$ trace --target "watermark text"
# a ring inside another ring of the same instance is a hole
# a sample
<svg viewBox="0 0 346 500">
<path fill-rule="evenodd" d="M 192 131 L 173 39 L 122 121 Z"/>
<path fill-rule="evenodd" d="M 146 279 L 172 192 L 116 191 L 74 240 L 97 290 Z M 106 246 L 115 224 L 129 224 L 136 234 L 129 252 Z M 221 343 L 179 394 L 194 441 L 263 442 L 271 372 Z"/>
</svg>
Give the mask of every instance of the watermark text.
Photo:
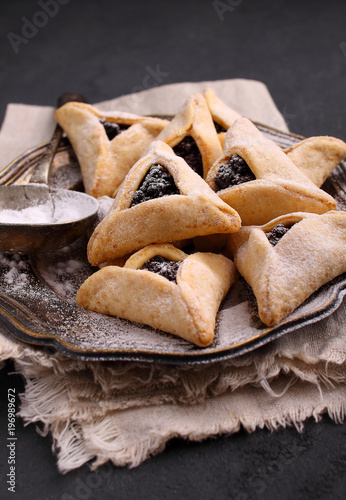
<svg viewBox="0 0 346 500">
<path fill-rule="evenodd" d="M 38 34 L 39 30 L 47 25 L 50 19 L 56 16 L 60 10 L 60 6 L 68 4 L 71 0 L 38 0 L 37 4 L 40 8 L 29 18 L 25 16 L 21 17 L 22 24 L 20 33 L 11 32 L 7 33 L 7 37 L 15 53 L 18 54 L 21 46 L 26 44 Z"/>
<path fill-rule="evenodd" d="M 237 7 L 244 1 L 242 0 L 213 0 L 212 4 L 218 17 L 220 21 L 224 21 L 225 17 L 228 13 L 232 13 L 235 9 Z"/>
<path fill-rule="evenodd" d="M 16 409 L 15 406 L 15 388 L 8 388 L 7 403 L 8 414 L 7 433 L 7 459 L 8 471 L 6 476 L 8 488 L 7 488 L 9 492 L 15 493 L 16 481 L 16 439 L 15 419 L 16 421 L 15 414 Z"/>
</svg>

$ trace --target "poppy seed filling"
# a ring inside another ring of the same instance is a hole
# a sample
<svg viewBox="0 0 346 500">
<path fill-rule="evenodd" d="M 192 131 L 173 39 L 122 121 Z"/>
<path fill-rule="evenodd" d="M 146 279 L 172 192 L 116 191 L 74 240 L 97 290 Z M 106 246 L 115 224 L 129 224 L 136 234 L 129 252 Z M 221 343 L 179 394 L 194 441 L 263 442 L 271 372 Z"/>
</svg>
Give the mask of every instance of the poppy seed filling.
<svg viewBox="0 0 346 500">
<path fill-rule="evenodd" d="M 282 224 L 279 224 L 273 228 L 270 232 L 265 233 L 270 243 L 274 246 L 278 243 L 283 236 L 288 232 L 291 227 L 292 226 L 287 227 Z"/>
<path fill-rule="evenodd" d="M 113 122 L 106 121 L 106 119 L 102 118 L 98 121 L 103 125 L 107 135 L 108 139 L 111 140 L 129 127 L 128 125 L 124 125 Z"/>
<path fill-rule="evenodd" d="M 180 194 L 172 176 L 164 166 L 157 164 L 152 165 L 143 179 L 138 189 L 134 194 L 131 207 L 146 201 L 169 195 Z"/>
<path fill-rule="evenodd" d="M 230 158 L 229 162 L 220 165 L 219 169 L 215 177 L 215 181 L 218 191 L 233 186 L 247 182 L 257 179 L 253 173 L 248 165 L 243 158 L 235 154 Z"/>
<path fill-rule="evenodd" d="M 182 141 L 173 148 L 174 153 L 178 156 L 182 157 L 189 166 L 199 175 L 203 178 L 203 163 L 201 154 L 197 145 L 194 139 L 190 136 L 186 136 Z"/>
<path fill-rule="evenodd" d="M 150 271 L 158 274 L 162 276 L 170 281 L 175 282 L 177 274 L 181 261 L 172 261 L 165 258 L 161 256 L 155 256 L 149 260 L 143 265 L 141 269 Z"/>
</svg>

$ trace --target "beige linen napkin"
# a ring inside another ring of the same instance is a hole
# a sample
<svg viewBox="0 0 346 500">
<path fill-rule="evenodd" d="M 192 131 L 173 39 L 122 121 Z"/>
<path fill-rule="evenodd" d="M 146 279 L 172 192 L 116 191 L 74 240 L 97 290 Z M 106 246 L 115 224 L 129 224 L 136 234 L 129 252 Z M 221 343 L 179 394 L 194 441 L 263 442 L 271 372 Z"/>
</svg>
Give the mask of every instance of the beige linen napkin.
<svg viewBox="0 0 346 500">
<path fill-rule="evenodd" d="M 85 362 L 71 359 L 60 354 L 48 354 L 39 349 L 22 344 L 3 331 L 0 335 L 0 361 L 14 358 L 17 370 L 26 378 L 25 392 L 21 397 L 20 415 L 26 423 L 42 422 L 44 434 L 51 432 L 57 453 L 59 470 L 64 474 L 92 459 L 94 468 L 110 460 L 116 465 L 136 466 L 151 455 L 162 451 L 167 441 L 175 436 L 198 441 L 217 434 L 237 432 L 242 426 L 250 432 L 259 427 L 275 428 L 293 424 L 300 430 L 306 417 L 314 416 L 316 420 L 326 411 L 337 423 L 343 419 L 346 408 L 346 346 L 345 303 L 336 312 L 324 320 L 291 333 L 249 354 L 230 360 L 199 366 L 170 366 L 132 362 Z M 274 104 L 265 86 L 259 82 L 238 80 L 167 85 L 99 104 L 105 109 L 119 109 L 146 114 L 174 114 L 188 95 L 207 86 L 213 87 L 219 96 L 244 115 L 263 123 L 286 130 L 284 121 Z M 26 149 L 48 139 L 54 127 L 53 108 L 10 104 L 8 108 L 0 136 L 0 161 L 3 166 Z"/>
</svg>

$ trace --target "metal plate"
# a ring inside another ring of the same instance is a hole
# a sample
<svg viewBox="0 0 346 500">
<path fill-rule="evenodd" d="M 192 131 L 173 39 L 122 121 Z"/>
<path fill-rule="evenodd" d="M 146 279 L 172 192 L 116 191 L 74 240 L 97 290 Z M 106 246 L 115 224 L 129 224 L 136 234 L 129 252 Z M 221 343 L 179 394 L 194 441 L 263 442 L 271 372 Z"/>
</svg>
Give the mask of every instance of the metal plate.
<svg viewBox="0 0 346 500">
<path fill-rule="evenodd" d="M 219 310 L 214 342 L 206 348 L 199 348 L 182 339 L 143 325 L 81 309 L 75 304 L 75 296 L 79 287 L 94 270 L 86 260 L 86 239 L 82 238 L 70 246 L 58 251 L 39 255 L 31 259 L 25 256 L 0 254 L 0 322 L 9 333 L 24 342 L 53 349 L 73 358 L 96 360 L 135 360 L 164 363 L 185 363 L 189 364 L 208 363 L 237 356 L 259 347 L 289 332 L 318 321 L 331 314 L 341 303 L 346 290 L 346 273 L 321 288 L 276 327 L 268 328 L 259 320 L 256 302 L 251 290 L 244 280 L 240 279 L 231 289 Z M 78 164 L 67 140 L 59 149 L 55 159 L 55 170 L 51 182 L 60 187 L 76 187 L 81 181 Z M 15 179 L 25 183 L 26 174 L 44 151 L 45 145 L 41 145 L 18 158 L 0 174 L 0 183 L 10 183 Z M 343 161 L 334 171 L 322 187 L 338 201 L 338 209 L 346 210 L 346 165 Z M 303 138 L 278 131 L 258 124 L 260 129 L 282 147 L 289 147 Z M 67 174 L 73 161 L 73 174 Z"/>
</svg>

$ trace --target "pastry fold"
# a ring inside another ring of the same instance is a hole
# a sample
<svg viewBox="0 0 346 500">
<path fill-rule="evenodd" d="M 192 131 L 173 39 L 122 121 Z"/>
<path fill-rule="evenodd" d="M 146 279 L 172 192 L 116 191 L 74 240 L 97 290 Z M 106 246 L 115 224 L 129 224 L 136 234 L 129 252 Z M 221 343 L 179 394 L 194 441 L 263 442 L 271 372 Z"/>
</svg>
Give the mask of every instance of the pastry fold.
<svg viewBox="0 0 346 500">
<path fill-rule="evenodd" d="M 203 90 L 203 95 L 206 100 L 209 109 L 213 119 L 216 123 L 222 127 L 227 131 L 233 124 L 237 119 L 241 118 L 241 116 L 238 112 L 231 108 L 222 101 L 211 88 L 207 88 Z"/>
<path fill-rule="evenodd" d="M 313 182 L 294 164 L 278 145 L 263 135 L 251 121 L 245 118 L 239 118 L 226 133 L 223 153 L 210 170 L 206 179 L 208 183 L 221 199 L 232 206 L 239 213 L 243 225 L 257 225 L 264 224 L 278 216 L 297 211 L 311 212 L 320 214 L 336 208 L 336 202 L 332 197 L 322 190 L 317 188 Z M 225 188 L 217 191 L 216 177 L 221 165 L 229 162 L 233 155 L 238 155 L 245 161 L 256 179 Z"/>
<path fill-rule="evenodd" d="M 326 136 L 308 138 L 298 143 L 291 147 L 284 150 L 290 160 L 319 188 L 338 164 L 346 157 L 346 143 L 338 138 Z"/>
<path fill-rule="evenodd" d="M 279 323 L 324 284 L 346 271 L 346 212 L 338 211 L 331 211 L 321 215 L 306 213 L 294 213 L 279 217 L 262 226 L 250 226 L 241 228 L 239 232 L 229 236 L 229 245 L 234 257 L 235 264 L 239 272 L 251 286 L 257 300 L 260 319 L 268 326 L 273 326 Z M 279 223 L 290 228 L 274 247 L 270 242 L 265 234 L 272 231 Z"/>
<path fill-rule="evenodd" d="M 82 307 L 98 312 L 145 324 L 183 338 L 201 347 L 209 345 L 214 338 L 215 320 L 220 304 L 237 277 L 234 264 L 224 256 L 208 253 L 188 255 L 171 245 L 152 245 L 141 250 L 129 258 L 124 267 L 110 266 L 105 267 L 95 273 L 84 282 L 77 294 L 77 303 Z M 164 277 L 151 271 L 141 269 L 144 263 L 153 257 L 158 255 L 170 260 L 180 262 L 175 282 L 170 281 Z"/>
<path fill-rule="evenodd" d="M 203 179 L 190 168 L 183 159 L 175 155 L 171 148 L 161 141 L 155 141 L 152 145 L 148 154 L 137 162 L 128 174 L 119 191 L 109 213 L 96 228 L 91 237 L 88 244 L 88 259 L 92 265 L 98 265 L 111 260 L 133 252 L 153 243 L 166 243 L 191 238 L 195 236 L 219 233 L 230 233 L 236 231 L 240 228 L 240 217 L 234 209 L 220 199 L 210 188 Z M 134 195 L 148 171 L 154 165 L 159 165 L 165 167 L 174 180 L 180 194 L 173 194 L 159 197 L 131 206 Z"/>
<path fill-rule="evenodd" d="M 55 119 L 64 130 L 71 144 L 79 162 L 86 193 L 95 197 L 106 195 L 111 197 L 124 179 L 127 173 L 136 161 L 144 154 L 151 143 L 169 122 L 158 118 L 145 117 L 123 112 L 103 112 L 88 104 L 76 102 L 69 102 L 55 112 Z M 100 120 L 128 127 L 110 140 Z"/>
<path fill-rule="evenodd" d="M 177 114 L 158 136 L 156 140 L 161 140 L 173 148 L 182 141 L 185 137 L 190 136 L 194 139 L 201 154 L 203 165 L 203 177 L 205 178 L 209 170 L 213 164 L 222 153 L 222 148 L 206 101 L 202 94 L 196 93 L 187 99 Z"/>
</svg>

